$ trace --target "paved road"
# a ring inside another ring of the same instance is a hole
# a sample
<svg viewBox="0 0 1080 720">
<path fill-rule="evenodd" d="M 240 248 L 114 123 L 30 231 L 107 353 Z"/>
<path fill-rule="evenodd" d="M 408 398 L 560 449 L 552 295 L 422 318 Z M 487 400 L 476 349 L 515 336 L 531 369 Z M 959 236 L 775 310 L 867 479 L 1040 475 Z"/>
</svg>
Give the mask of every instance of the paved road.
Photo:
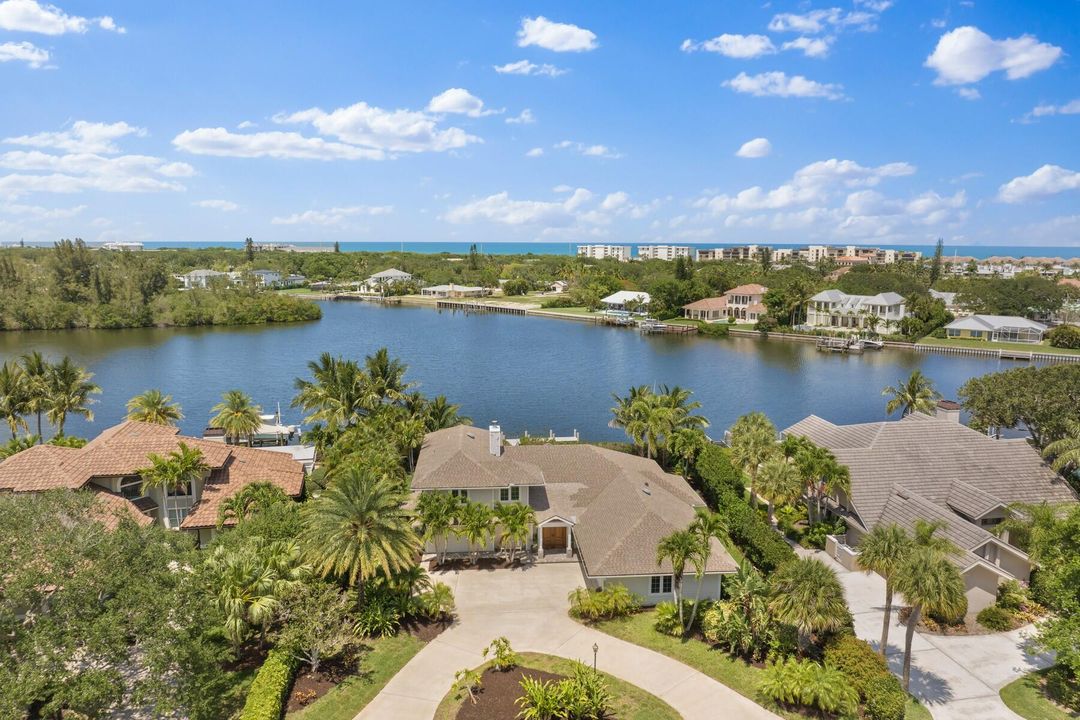
<svg viewBox="0 0 1080 720">
<path fill-rule="evenodd" d="M 448 583 L 455 591 L 459 621 L 426 646 L 386 686 L 378 696 L 357 716 L 356 720 L 431 720 L 439 703 L 451 687 L 456 670 L 480 666 L 484 661 L 480 652 L 494 637 L 507 636 L 515 650 L 540 652 L 592 663 L 593 645 L 598 645 L 598 668 L 642 688 L 668 702 L 687 720 L 778 720 L 777 716 L 701 673 L 670 658 L 582 626 L 567 617 L 567 594 L 584 583 L 577 563 L 543 564 L 524 570 L 467 570 L 433 574 L 436 580 Z"/>
<path fill-rule="evenodd" d="M 1052 657 L 1029 652 L 1029 638 L 1033 634 L 1030 626 L 1010 632 L 971 636 L 944 636 L 917 632 L 913 640 L 911 692 L 927 706 L 936 720 L 1021 720 L 1000 701 L 999 691 L 1004 685 L 1033 670 L 1050 666 Z M 884 613 L 884 581 L 879 575 L 849 572 L 824 553 L 800 551 L 824 561 L 836 570 L 846 590 L 848 603 L 854 614 L 856 634 L 878 649 Z M 894 611 L 886 655 L 892 670 L 900 676 L 902 670 L 904 641 L 906 628 L 898 622 Z"/>
</svg>

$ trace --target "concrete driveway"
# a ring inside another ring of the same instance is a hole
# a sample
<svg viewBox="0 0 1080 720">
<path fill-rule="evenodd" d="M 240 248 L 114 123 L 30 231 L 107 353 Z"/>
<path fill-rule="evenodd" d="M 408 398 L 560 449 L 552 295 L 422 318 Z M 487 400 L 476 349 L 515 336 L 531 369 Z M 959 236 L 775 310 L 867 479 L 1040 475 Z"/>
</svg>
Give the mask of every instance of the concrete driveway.
<svg viewBox="0 0 1080 720">
<path fill-rule="evenodd" d="M 459 620 L 415 656 L 355 719 L 360 720 L 431 720 L 438 705 L 453 684 L 454 672 L 484 663 L 481 652 L 494 637 L 507 636 L 515 650 L 540 652 L 592 663 L 594 642 L 598 647 L 598 668 L 644 689 L 668 702 L 687 720 L 712 720 L 721 715 L 727 720 L 778 720 L 777 716 L 698 671 L 662 655 L 580 625 L 567 617 L 568 592 L 584 584 L 578 563 L 557 563 L 512 570 L 467 570 L 432 573 L 435 580 L 447 583 L 454 589 Z"/>
<path fill-rule="evenodd" d="M 968 636 L 945 636 L 916 632 L 912 646 L 911 692 L 925 704 L 937 720 L 957 720 L 975 718 L 982 720 L 1018 720 L 1019 716 L 1008 709 L 1000 700 L 999 691 L 1006 684 L 1033 670 L 1049 666 L 1052 662 L 1052 656 L 1034 653 L 1028 646 L 1034 630 L 1029 626 L 1011 632 Z M 834 569 L 845 588 L 848 602 L 854 617 L 856 634 L 878 649 L 884 615 L 885 582 L 879 575 L 848 571 L 823 552 L 808 552 L 800 549 L 800 554 L 816 557 Z M 891 669 L 898 675 L 902 675 L 903 655 L 906 628 L 899 623 L 894 609 L 886 653 Z M 903 602 L 898 596 L 894 604 Z"/>
</svg>

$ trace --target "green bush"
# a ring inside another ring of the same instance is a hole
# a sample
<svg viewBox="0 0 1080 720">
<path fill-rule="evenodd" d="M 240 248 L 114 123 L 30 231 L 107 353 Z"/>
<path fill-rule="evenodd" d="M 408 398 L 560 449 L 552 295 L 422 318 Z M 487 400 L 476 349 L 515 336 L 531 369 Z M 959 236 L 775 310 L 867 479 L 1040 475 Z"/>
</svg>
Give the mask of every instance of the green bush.
<svg viewBox="0 0 1080 720">
<path fill-rule="evenodd" d="M 1031 604 L 1026 588 L 1017 580 L 1011 579 L 998 585 L 997 594 L 996 605 L 1000 608 L 1011 611 L 1020 611 Z"/>
<path fill-rule="evenodd" d="M 699 333 L 711 337 L 723 338 L 729 336 L 730 325 L 722 323 L 703 323 L 699 328 Z"/>
<path fill-rule="evenodd" d="M 930 336 L 936 339 L 945 339 L 947 336 L 947 332 L 944 327 L 940 327 L 933 330 L 930 334 Z"/>
<path fill-rule="evenodd" d="M 1074 710 L 1080 710 L 1080 683 L 1067 666 L 1061 665 L 1055 665 L 1046 671 L 1046 692 L 1049 697 L 1058 703 Z"/>
<path fill-rule="evenodd" d="M 611 694 L 603 677 L 596 670 L 576 661 L 572 677 L 556 681 L 542 681 L 526 676 L 520 682 L 523 695 L 515 701 L 522 708 L 518 716 L 524 720 L 548 720 L 552 718 L 565 718 L 569 720 L 587 720 L 605 718 L 610 715 Z"/>
<path fill-rule="evenodd" d="M 841 671 L 859 694 L 868 720 L 903 720 L 907 696 L 897 678 L 890 673 L 887 663 L 868 643 L 850 634 L 843 634 L 836 637 L 825 650 L 825 663 Z"/>
<path fill-rule="evenodd" d="M 1073 325 L 1060 325 L 1050 330 L 1046 336 L 1051 346 L 1059 348 L 1076 349 L 1080 349 L 1080 327 Z"/>
<path fill-rule="evenodd" d="M 802 546 L 808 548 L 824 549 L 827 535 L 834 535 L 843 534 L 847 528 L 842 520 L 836 520 L 834 521 L 824 521 L 816 523 L 810 526 L 799 541 Z"/>
<path fill-rule="evenodd" d="M 858 710 L 859 694 L 850 684 L 842 671 L 827 664 L 821 665 L 813 661 L 788 658 L 766 665 L 759 688 L 762 694 L 778 703 L 791 707 L 803 706 L 809 708 L 815 707 L 822 711 L 822 716 L 835 715 L 846 717 L 854 716 Z"/>
<path fill-rule="evenodd" d="M 978 623 L 990 630 L 997 631 L 1004 631 L 1012 629 L 1013 625 L 1013 614 L 1008 609 L 994 605 L 981 609 L 976 617 Z"/>
<path fill-rule="evenodd" d="M 728 449 L 713 445 L 709 445 L 701 451 L 695 465 L 694 480 L 698 490 L 709 507 L 723 516 L 727 524 L 729 537 L 743 552 L 753 565 L 764 572 L 770 572 L 796 557 L 794 551 L 743 498 L 744 494 L 743 474 L 731 463 Z"/>
<path fill-rule="evenodd" d="M 683 626 L 678 621 L 678 605 L 668 600 L 661 602 L 657 602 L 657 609 L 656 618 L 651 625 L 659 633 L 677 638 L 678 636 L 683 635 Z M 689 609 L 684 601 L 683 613 L 688 613 Z"/>
<path fill-rule="evenodd" d="M 576 589 L 569 594 L 570 608 L 570 614 L 574 617 L 592 621 L 625 616 L 637 611 L 641 604 L 641 598 L 629 591 L 624 585 L 615 583 L 596 591 L 591 591 L 584 587 Z"/>
<path fill-rule="evenodd" d="M 283 650 L 272 649 L 252 682 L 243 708 L 238 720 L 280 720 L 283 714 L 285 704 L 297 666 L 297 660 L 292 654 Z"/>
</svg>

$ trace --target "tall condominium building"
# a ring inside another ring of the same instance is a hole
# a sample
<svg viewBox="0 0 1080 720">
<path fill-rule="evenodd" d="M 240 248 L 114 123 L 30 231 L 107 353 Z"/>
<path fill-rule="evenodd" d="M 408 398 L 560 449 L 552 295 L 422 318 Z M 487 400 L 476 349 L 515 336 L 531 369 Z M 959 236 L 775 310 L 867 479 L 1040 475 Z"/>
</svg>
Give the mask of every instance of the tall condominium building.
<svg viewBox="0 0 1080 720">
<path fill-rule="evenodd" d="M 772 252 L 769 246 L 753 245 L 722 247 L 710 249 L 701 249 L 696 251 L 696 261 L 714 261 L 718 260 L 735 261 L 755 261 L 759 259 L 761 251 Z"/>
<path fill-rule="evenodd" d="M 611 245 L 579 245 L 577 249 L 577 255 L 580 257 L 586 257 L 596 259 L 603 259 L 612 258 L 622 262 L 628 262 L 631 257 L 631 246 Z"/>
<path fill-rule="evenodd" d="M 654 259 L 671 261 L 679 257 L 690 257 L 690 250 L 689 246 L 656 245 L 643 245 L 638 247 L 638 258 L 642 260 Z"/>
</svg>

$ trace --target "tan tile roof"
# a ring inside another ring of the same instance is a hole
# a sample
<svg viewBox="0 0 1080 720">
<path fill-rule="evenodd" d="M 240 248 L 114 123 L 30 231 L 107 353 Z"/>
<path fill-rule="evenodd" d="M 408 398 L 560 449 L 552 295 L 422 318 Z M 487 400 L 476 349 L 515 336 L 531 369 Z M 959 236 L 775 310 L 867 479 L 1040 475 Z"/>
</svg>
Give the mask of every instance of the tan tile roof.
<svg viewBox="0 0 1080 720">
<path fill-rule="evenodd" d="M 107 429 L 81 449 L 39 445 L 14 455 L 0 463 L 0 490 L 19 492 L 37 492 L 60 488 L 75 489 L 85 487 L 92 478 L 131 475 L 149 464 L 148 455 L 152 453 L 163 455 L 176 450 L 181 442 L 200 450 L 212 473 L 202 496 L 182 525 L 186 528 L 215 526 L 219 502 L 251 482 L 268 481 L 280 487 L 287 494 L 294 497 L 301 495 L 303 484 L 303 468 L 290 455 L 181 436 L 175 427 L 128 421 Z"/>
<path fill-rule="evenodd" d="M 122 517 L 128 516 L 141 526 L 147 526 L 154 522 L 153 518 L 143 513 L 139 506 L 123 497 L 99 488 L 91 488 L 95 493 L 95 499 L 94 512 L 108 529 L 114 529 Z"/>
<path fill-rule="evenodd" d="M 756 283 L 751 283 L 738 286 L 726 291 L 724 294 L 728 296 L 733 295 L 760 295 L 765 293 L 769 290 L 767 287 Z"/>
<path fill-rule="evenodd" d="M 962 506 L 961 512 L 976 512 L 988 502 L 1000 503 L 1077 502 L 1076 497 L 1065 481 L 1047 466 L 1037 452 L 1023 439 L 996 440 L 956 422 L 914 413 L 899 421 L 842 426 L 811 416 L 785 430 L 787 436 L 803 436 L 828 449 L 851 471 L 851 504 L 867 529 L 878 523 L 896 484 L 924 498 L 946 512 L 952 503 Z M 959 523 L 964 521 L 957 515 L 953 515 Z"/>
<path fill-rule="evenodd" d="M 489 454 L 487 430 L 463 427 L 438 431 L 427 436 L 414 475 L 412 489 L 502 487 L 512 484 L 530 485 L 529 500 L 540 524 L 557 516 L 574 523 L 573 531 L 586 572 L 592 577 L 670 573 L 670 565 L 659 566 L 656 561 L 656 547 L 661 537 L 688 526 L 703 501 L 681 477 L 666 473 L 652 460 L 587 444 L 554 444 L 507 446 L 499 458 Z M 737 566 L 722 546 L 716 543 L 707 568 L 709 572 L 733 572 Z"/>
<path fill-rule="evenodd" d="M 685 309 L 703 311 L 716 310 L 724 310 L 727 306 L 727 298 L 723 296 L 717 297 L 706 298 L 681 306 Z"/>
</svg>

